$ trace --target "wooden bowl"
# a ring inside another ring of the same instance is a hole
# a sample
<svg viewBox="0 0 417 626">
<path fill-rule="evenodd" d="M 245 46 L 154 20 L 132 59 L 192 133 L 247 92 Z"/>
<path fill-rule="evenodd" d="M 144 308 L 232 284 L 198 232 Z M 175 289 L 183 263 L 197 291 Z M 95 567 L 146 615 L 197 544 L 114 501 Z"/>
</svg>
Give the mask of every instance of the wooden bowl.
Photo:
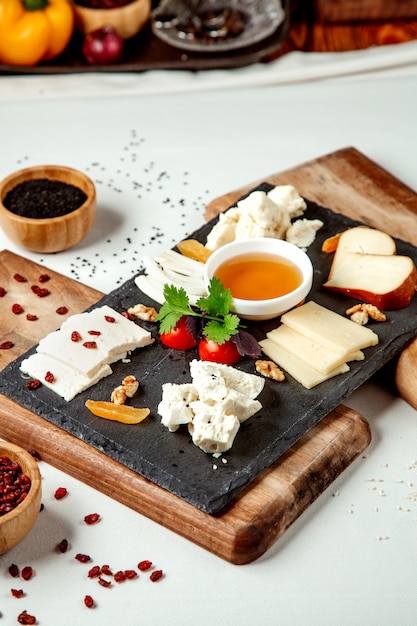
<svg viewBox="0 0 417 626">
<path fill-rule="evenodd" d="M 4 553 L 12 548 L 22 541 L 30 531 L 35 523 L 41 507 L 41 477 L 37 462 L 29 452 L 14 444 L 2 441 L 0 441 L 0 456 L 5 456 L 18 463 L 22 469 L 22 473 L 27 475 L 31 480 L 31 487 L 25 499 L 11 511 L 1 516 L 0 517 L 0 554 Z"/>
<path fill-rule="evenodd" d="M 0 225 L 8 237 L 15 243 L 21 247 L 35 252 L 44 253 L 58 252 L 69 248 L 80 242 L 88 233 L 94 224 L 96 213 L 96 193 L 94 184 L 85 174 L 69 167 L 50 165 L 32 167 L 17 171 L 4 179 L 0 184 Z M 43 178 L 60 181 L 80 188 L 87 196 L 86 201 L 77 209 L 60 217 L 37 218 L 22 217 L 8 210 L 3 203 L 7 194 L 19 184 L 31 180 Z"/>
<path fill-rule="evenodd" d="M 76 28 L 85 35 L 106 25 L 110 25 L 114 27 L 122 39 L 129 39 L 138 33 L 143 27 L 149 19 L 151 10 L 151 0 L 134 0 L 128 4 L 116 8 L 100 9 L 84 7 L 75 3 L 73 4 Z"/>
</svg>

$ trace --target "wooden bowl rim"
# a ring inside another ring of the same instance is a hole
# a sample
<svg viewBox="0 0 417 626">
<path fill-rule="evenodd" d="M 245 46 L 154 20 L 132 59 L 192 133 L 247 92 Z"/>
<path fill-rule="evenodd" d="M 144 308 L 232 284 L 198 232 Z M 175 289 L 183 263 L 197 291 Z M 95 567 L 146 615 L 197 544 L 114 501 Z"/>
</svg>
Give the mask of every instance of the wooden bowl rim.
<svg viewBox="0 0 417 626">
<path fill-rule="evenodd" d="M 66 166 L 48 165 L 38 165 L 18 170 L 5 177 L 0 183 L 0 212 L 8 218 L 15 222 L 33 225 L 44 225 L 51 223 L 63 222 L 74 219 L 81 213 L 88 209 L 95 203 L 96 197 L 96 188 L 91 178 L 81 171 L 71 167 Z M 60 172 L 74 174 L 83 181 L 85 189 L 82 189 L 87 195 L 85 202 L 76 209 L 64 215 L 54 217 L 42 218 L 35 218 L 25 217 L 12 212 L 5 207 L 3 203 L 3 199 L 8 192 L 16 186 L 28 180 L 34 180 L 42 178 L 49 178 L 47 174 L 51 169 L 55 174 L 50 176 L 51 180 L 62 180 L 59 176 Z M 20 182 L 13 183 L 17 178 Z M 39 176 L 34 176 L 31 174 L 39 174 Z"/>
<path fill-rule="evenodd" d="M 37 497 L 41 489 L 41 476 L 37 461 L 34 458 L 29 452 L 17 445 L 4 441 L 0 441 L 0 455 L 8 457 L 21 465 L 23 473 L 29 475 L 31 482 L 31 487 L 25 499 L 16 507 L 11 511 L 0 517 L 0 526 L 11 523 L 13 519 L 23 514 L 28 508 L 32 506 L 33 502 Z"/>
</svg>

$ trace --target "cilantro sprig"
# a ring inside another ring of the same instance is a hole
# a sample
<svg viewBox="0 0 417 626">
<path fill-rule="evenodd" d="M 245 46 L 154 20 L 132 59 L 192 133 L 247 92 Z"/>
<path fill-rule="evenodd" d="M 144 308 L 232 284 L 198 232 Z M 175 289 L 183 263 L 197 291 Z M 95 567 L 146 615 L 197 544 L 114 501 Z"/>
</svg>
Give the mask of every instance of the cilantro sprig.
<svg viewBox="0 0 417 626">
<path fill-rule="evenodd" d="M 239 332 L 240 319 L 237 315 L 230 312 L 232 301 L 232 295 L 230 289 L 225 288 L 223 284 L 217 277 L 213 277 L 210 281 L 208 288 L 208 295 L 198 299 L 193 309 L 190 305 L 188 296 L 184 288 L 168 284 L 164 284 L 164 294 L 165 300 L 161 307 L 156 320 L 160 322 L 160 334 L 169 333 L 183 316 L 189 316 L 201 318 L 203 322 L 202 331 L 204 337 L 221 345 Z"/>
</svg>

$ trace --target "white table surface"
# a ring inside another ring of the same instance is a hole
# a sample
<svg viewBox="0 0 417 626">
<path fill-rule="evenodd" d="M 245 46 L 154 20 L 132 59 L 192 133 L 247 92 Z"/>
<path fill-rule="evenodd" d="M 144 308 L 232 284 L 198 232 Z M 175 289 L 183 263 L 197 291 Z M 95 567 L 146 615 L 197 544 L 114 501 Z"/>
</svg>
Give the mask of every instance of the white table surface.
<svg viewBox="0 0 417 626">
<path fill-rule="evenodd" d="M 37 616 L 40 626 L 146 625 L 210 626 L 214 623 L 231 626 L 359 626 L 412 626 L 417 621 L 417 412 L 375 380 L 361 388 L 344 402 L 364 415 L 371 425 L 373 441 L 362 457 L 357 459 L 261 558 L 247 566 L 232 565 L 41 461 L 44 509 L 30 535 L 18 546 L 0 558 L 0 624 L 13 625 L 22 609 Z M 73 250 L 47 256 L 20 251 L 0 232 L 0 245 L 107 293 L 138 270 L 141 256 L 166 249 L 202 224 L 207 201 L 239 186 L 347 146 L 354 146 L 414 189 L 416 185 L 417 141 L 417 68 L 411 63 L 406 67 L 320 79 L 227 88 L 147 94 L 94 91 L 95 76 L 89 78 L 89 97 L 74 89 L 48 97 L 55 79 L 38 77 L 31 83 L 34 98 L 22 94 L 18 80 L 0 79 L 8 89 L 7 97 L 0 98 L 0 179 L 23 166 L 49 163 L 70 165 L 87 172 L 98 186 L 98 219 L 90 235 Z M 135 568 L 140 560 L 149 559 L 166 574 L 160 582 L 152 584 L 145 575 L 107 590 L 85 576 L 89 566 L 74 560 L 77 552 L 89 553 L 95 564 L 110 564 L 113 570 Z M 32 565 L 36 575 L 28 582 L 8 576 L 9 564 Z M 90 527 L 83 523 L 84 514 L 99 512 L 102 522 Z M 65 500 L 55 501 L 52 493 L 61 485 L 70 491 Z M 58 554 L 54 546 L 65 537 L 71 546 L 67 554 Z M 82 604 L 85 594 L 92 594 L 98 606 L 91 611 Z M 11 597 L 10 588 L 23 588 L 26 595 L 21 600 Z"/>
</svg>

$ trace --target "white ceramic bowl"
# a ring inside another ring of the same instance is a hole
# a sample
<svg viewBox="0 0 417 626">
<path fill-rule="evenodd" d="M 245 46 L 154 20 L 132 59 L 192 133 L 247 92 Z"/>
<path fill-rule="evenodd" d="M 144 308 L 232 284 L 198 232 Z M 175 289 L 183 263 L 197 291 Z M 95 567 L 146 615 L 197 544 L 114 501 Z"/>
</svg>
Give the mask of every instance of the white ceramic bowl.
<svg viewBox="0 0 417 626">
<path fill-rule="evenodd" d="M 249 253 L 268 253 L 286 259 L 298 267 L 302 275 L 302 282 L 297 288 L 287 294 L 275 298 L 262 300 L 248 300 L 233 298 L 232 310 L 242 318 L 254 320 L 264 320 L 271 319 L 280 315 L 303 302 L 311 289 L 313 278 L 313 266 L 307 254 L 295 245 L 282 240 L 270 238 L 254 238 L 235 241 L 225 245 L 212 253 L 205 265 L 205 282 L 207 286 L 221 264 L 232 258 Z"/>
</svg>

